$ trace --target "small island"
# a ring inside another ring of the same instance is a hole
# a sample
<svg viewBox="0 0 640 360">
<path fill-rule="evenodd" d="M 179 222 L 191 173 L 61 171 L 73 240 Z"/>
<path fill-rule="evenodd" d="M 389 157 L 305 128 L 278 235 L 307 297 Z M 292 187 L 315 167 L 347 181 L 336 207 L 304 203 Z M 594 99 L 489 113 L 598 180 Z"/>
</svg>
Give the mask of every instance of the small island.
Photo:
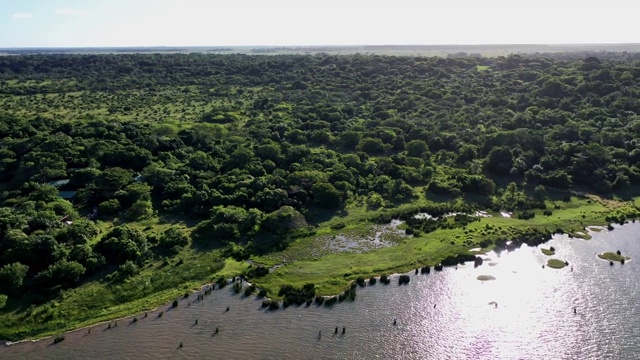
<svg viewBox="0 0 640 360">
<path fill-rule="evenodd" d="M 551 248 L 541 248 L 542 253 L 545 255 L 550 256 L 555 255 L 555 248 L 553 247 L 549 247 Z"/>
<path fill-rule="evenodd" d="M 568 263 L 564 261 L 557 259 L 549 259 L 547 262 L 547 266 L 552 267 L 550 268 L 560 269 L 565 267 Z"/>
<path fill-rule="evenodd" d="M 484 281 L 491 281 L 497 279 L 493 276 L 489 275 L 479 275 L 477 278 L 477 280 Z"/>
<path fill-rule="evenodd" d="M 621 255 L 620 251 L 616 252 L 605 252 L 601 254 L 596 255 L 601 259 L 609 261 L 616 261 L 621 263 L 624 264 L 625 262 L 630 260 L 630 257 L 628 257 Z"/>
</svg>

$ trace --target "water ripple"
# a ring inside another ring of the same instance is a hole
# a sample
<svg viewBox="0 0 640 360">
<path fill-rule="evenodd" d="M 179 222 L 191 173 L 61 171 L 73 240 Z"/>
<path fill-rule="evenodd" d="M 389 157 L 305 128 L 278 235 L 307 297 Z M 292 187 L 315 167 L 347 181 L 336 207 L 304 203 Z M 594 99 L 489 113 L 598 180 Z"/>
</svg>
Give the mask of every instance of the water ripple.
<svg viewBox="0 0 640 360">
<path fill-rule="evenodd" d="M 67 334 L 62 344 L 50 345 L 51 339 L 33 343 L 24 343 L 0 348 L 0 358 L 53 359 L 85 359 L 89 358 L 142 359 L 187 358 L 208 356 L 235 359 L 296 359 L 312 357 L 322 359 L 606 359 L 635 359 L 640 348 L 640 332 L 634 325 L 640 318 L 637 261 L 611 266 L 595 257 L 598 252 L 619 250 L 635 259 L 640 257 L 640 224 L 629 224 L 609 232 L 594 233 L 592 240 L 571 239 L 566 236 L 556 236 L 544 247 L 555 246 L 557 258 L 569 261 L 570 267 L 562 269 L 541 268 L 547 259 L 538 248 L 523 247 L 510 253 L 486 254 L 498 265 L 475 268 L 469 265 L 424 275 L 412 275 L 410 285 L 398 286 L 395 276 L 391 285 L 379 284 L 358 289 L 357 300 L 336 305 L 333 309 L 315 305 L 270 312 L 261 309 L 259 300 L 232 295 L 229 288 L 214 292 L 203 301 L 187 306 L 182 300 L 178 309 L 167 311 L 160 319 L 155 312 L 131 325 L 121 319 L 117 328 L 107 329 L 105 324 L 94 326 L 90 335 L 85 329 Z M 495 276 L 495 281 L 478 281 L 478 275 Z"/>
</svg>

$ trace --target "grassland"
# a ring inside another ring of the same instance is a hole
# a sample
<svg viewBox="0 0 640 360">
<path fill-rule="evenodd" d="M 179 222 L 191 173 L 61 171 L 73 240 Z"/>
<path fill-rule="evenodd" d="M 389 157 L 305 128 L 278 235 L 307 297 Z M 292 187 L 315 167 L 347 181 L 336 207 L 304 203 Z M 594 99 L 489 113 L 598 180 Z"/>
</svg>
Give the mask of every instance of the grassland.
<svg viewBox="0 0 640 360">
<path fill-rule="evenodd" d="M 549 233 L 565 233 L 577 235 L 588 225 L 606 225 L 605 217 L 612 213 L 628 211 L 633 207 L 630 203 L 618 202 L 603 203 L 585 198 L 572 197 L 569 201 L 550 201 L 551 208 L 556 208 L 551 216 L 536 215 L 533 219 L 525 220 L 502 217 L 498 214 L 472 223 L 463 228 L 453 229 L 443 229 L 418 237 L 405 237 L 395 246 L 387 247 L 364 253 L 343 252 L 317 257 L 311 252 L 303 251 L 313 246 L 313 238 L 301 239 L 285 251 L 255 258 L 256 262 L 267 265 L 286 264 L 263 278 L 256 280 L 256 284 L 267 289 L 275 294 L 281 285 L 286 284 L 301 286 L 307 283 L 314 283 L 321 294 L 327 295 L 339 293 L 358 277 L 369 277 L 404 272 L 423 266 L 434 266 L 444 258 L 466 252 L 471 248 L 478 247 L 483 241 L 501 239 L 517 239 L 519 233 L 527 230 L 536 229 Z M 321 234 L 340 235 L 356 229 L 363 232 L 369 225 L 363 221 L 363 209 L 358 206 L 347 209 L 347 214 L 341 217 L 335 217 L 320 225 Z M 340 222 L 350 224 L 347 228 L 339 230 L 331 230 L 332 225 Z M 349 216 L 354 213 L 354 220 Z"/>
</svg>

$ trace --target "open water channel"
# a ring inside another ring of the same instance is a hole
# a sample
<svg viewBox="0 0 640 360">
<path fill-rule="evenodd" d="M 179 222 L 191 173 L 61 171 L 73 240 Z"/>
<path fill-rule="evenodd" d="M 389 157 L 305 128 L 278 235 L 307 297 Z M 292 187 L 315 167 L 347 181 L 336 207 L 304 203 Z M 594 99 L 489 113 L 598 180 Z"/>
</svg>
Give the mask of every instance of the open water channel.
<svg viewBox="0 0 640 360">
<path fill-rule="evenodd" d="M 261 299 L 232 294 L 231 286 L 215 291 L 198 302 L 195 294 L 188 300 L 181 300 L 178 308 L 170 310 L 164 306 L 133 323 L 128 319 L 118 320 L 118 326 L 107 330 L 107 323 L 66 334 L 63 342 L 53 345 L 52 338 L 0 347 L 0 359 L 125 359 L 194 358 L 254 359 L 539 359 L 638 359 L 640 348 L 640 260 L 640 222 L 617 227 L 612 231 L 593 232 L 591 241 L 557 235 L 542 247 L 556 247 L 556 258 L 568 261 L 570 265 L 563 269 L 541 268 L 548 258 L 537 248 L 524 246 L 511 252 L 488 253 L 482 266 L 475 268 L 472 263 L 425 274 L 411 274 L 409 285 L 398 286 L 396 275 L 390 285 L 377 284 L 358 289 L 356 301 L 339 303 L 331 308 L 314 304 L 270 312 L 261 308 Z M 596 257 L 599 252 L 619 250 L 633 260 L 612 266 Z M 492 275 L 496 280 L 479 282 L 478 275 Z M 165 316 L 157 317 L 162 309 Z"/>
</svg>

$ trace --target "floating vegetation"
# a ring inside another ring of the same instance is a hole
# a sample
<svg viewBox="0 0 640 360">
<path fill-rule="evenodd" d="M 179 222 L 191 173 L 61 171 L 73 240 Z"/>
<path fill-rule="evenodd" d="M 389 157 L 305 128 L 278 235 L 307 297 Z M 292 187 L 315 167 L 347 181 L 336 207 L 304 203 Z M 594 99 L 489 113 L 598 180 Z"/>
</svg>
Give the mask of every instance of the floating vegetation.
<svg viewBox="0 0 640 360">
<path fill-rule="evenodd" d="M 497 279 L 494 276 L 490 275 L 479 275 L 477 278 L 477 280 L 484 281 L 492 281 Z"/>
<path fill-rule="evenodd" d="M 541 252 L 545 255 L 550 256 L 555 255 L 555 249 L 552 247 L 548 249 L 546 248 L 541 248 Z"/>
<path fill-rule="evenodd" d="M 630 260 L 630 257 L 623 256 L 620 251 L 616 252 L 605 252 L 597 255 L 600 259 L 612 261 L 616 261 L 621 263 L 624 264 L 624 262 Z"/>
<path fill-rule="evenodd" d="M 565 261 L 564 261 L 557 259 L 549 259 L 547 262 L 547 266 L 551 267 L 552 268 L 559 269 L 563 268 L 569 264 Z"/>
</svg>

